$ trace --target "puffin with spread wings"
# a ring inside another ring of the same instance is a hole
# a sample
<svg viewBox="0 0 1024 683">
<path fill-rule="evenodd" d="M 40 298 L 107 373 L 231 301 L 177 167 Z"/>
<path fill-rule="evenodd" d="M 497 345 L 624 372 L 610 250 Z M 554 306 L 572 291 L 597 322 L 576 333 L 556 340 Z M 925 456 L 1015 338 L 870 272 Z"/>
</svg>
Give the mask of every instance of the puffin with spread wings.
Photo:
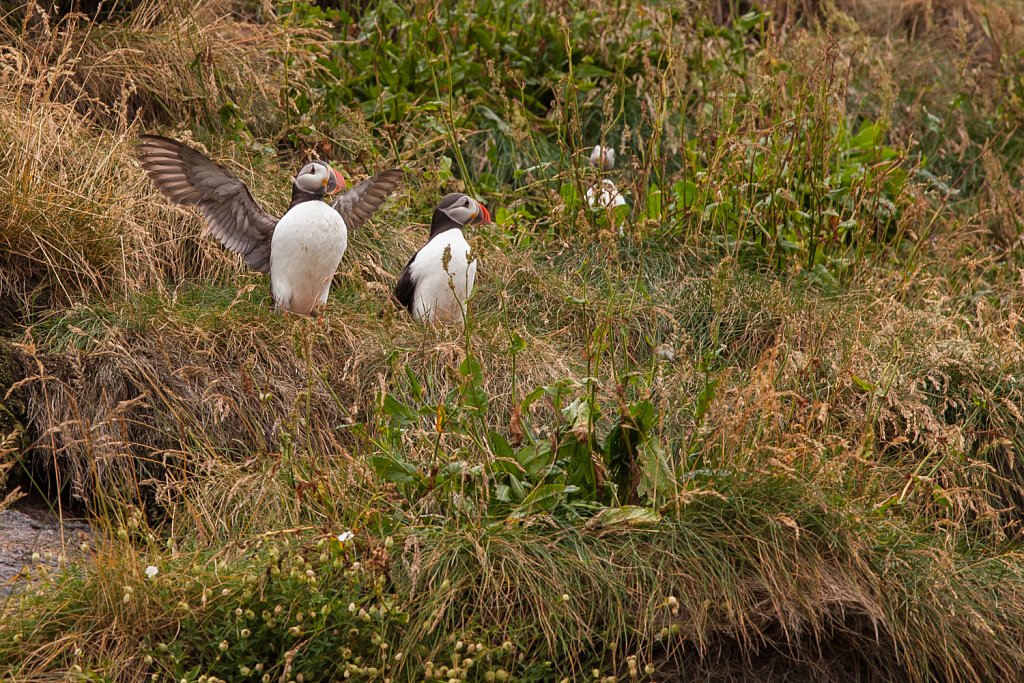
<svg viewBox="0 0 1024 683">
<path fill-rule="evenodd" d="M 401 182 L 403 175 L 398 169 L 387 170 L 363 181 L 328 204 L 323 198 L 344 188 L 344 182 L 340 174 L 325 162 L 313 161 L 304 165 L 293 179 L 292 198 L 288 211 L 278 219 L 259 207 L 242 181 L 198 151 L 178 141 L 157 135 L 143 135 L 138 146 L 140 163 L 159 190 L 176 204 L 198 206 L 205 215 L 211 232 L 225 248 L 242 256 L 248 265 L 257 271 L 270 274 L 271 290 L 277 309 L 307 315 L 317 306 L 326 303 L 332 279 L 347 248 L 348 232 L 361 226 L 378 210 L 388 196 Z"/>
</svg>

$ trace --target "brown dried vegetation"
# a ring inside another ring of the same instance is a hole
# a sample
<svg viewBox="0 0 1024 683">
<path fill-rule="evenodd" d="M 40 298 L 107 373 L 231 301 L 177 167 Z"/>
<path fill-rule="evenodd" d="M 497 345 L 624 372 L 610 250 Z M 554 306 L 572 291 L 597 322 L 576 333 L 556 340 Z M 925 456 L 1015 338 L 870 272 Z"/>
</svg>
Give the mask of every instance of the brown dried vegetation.
<svg viewBox="0 0 1024 683">
<path fill-rule="evenodd" d="M 0 428 L 17 412 L 29 445 L 0 442 L 0 481 L 10 456 L 109 524 L 144 509 L 156 533 L 193 551 L 234 560 L 269 535 L 297 530 L 329 536 L 342 525 L 366 531 L 403 501 L 368 463 L 384 392 L 411 402 L 440 402 L 460 386 L 459 366 L 470 347 L 484 369 L 488 427 L 521 440 L 524 417 L 553 424 L 559 417 L 546 403 L 524 416 L 519 404 L 526 391 L 567 379 L 596 378 L 596 400 L 609 410 L 641 397 L 658 408 L 657 437 L 713 475 L 682 485 L 656 528 L 602 527 L 599 517 L 575 526 L 539 515 L 492 527 L 452 528 L 423 521 L 452 501 L 426 498 L 403 512 L 405 540 L 389 551 L 372 538 L 367 566 L 409 601 L 406 653 L 435 635 L 483 624 L 501 637 L 524 634 L 535 661 L 567 655 L 567 672 L 610 642 L 634 645 L 668 679 L 762 680 L 1009 680 L 1024 671 L 1021 530 L 1024 495 L 1024 331 L 1021 318 L 1019 169 L 1009 168 L 996 145 L 968 161 L 972 146 L 944 140 L 938 153 L 984 175 L 964 204 L 934 199 L 924 181 L 907 191 L 906 249 L 865 265 L 840 287 L 817 286 L 800 272 L 766 273 L 742 263 L 708 236 L 592 235 L 584 222 L 550 209 L 573 229 L 526 246 L 517 241 L 533 224 L 475 239 L 484 264 L 469 335 L 415 326 L 387 301 L 394 275 L 422 239 L 422 210 L 441 187 L 427 173 L 354 236 L 323 319 L 282 318 L 271 312 L 264 279 L 245 273 L 208 238 L 194 213 L 167 206 L 143 179 L 131 155 L 142 126 L 210 123 L 229 99 L 252 121 L 247 135 L 274 142 L 284 117 L 282 54 L 323 37 L 319 31 L 237 16 L 217 1 L 189 7 L 152 1 L 135 7 L 126 19 L 93 24 L 74 14 L 56 20 L 30 5 L 18 21 L 0 26 L 0 321 L 17 358 L 0 366 L 22 370 L 23 378 L 0 376 Z M 927 76 L 890 72 L 912 50 L 955 54 L 985 103 L 1010 45 L 1021 46 L 1019 18 L 1003 5 L 963 1 L 776 3 L 771 60 L 839 52 L 873 34 L 869 56 L 849 70 L 864 78 L 831 102 L 884 113 L 899 139 L 912 140 L 924 99 L 898 100 L 899 90 Z M 83 567 L 83 614 L 56 603 L 22 619 L 40 621 L 30 656 L 0 643 L 0 669 L 47 677 L 71 660 L 72 642 L 94 642 L 95 669 L 128 681 L 143 680 L 149 644 L 207 618 L 184 569 L 174 596 L 195 611 L 180 615 L 156 601 L 127 621 L 115 610 L 122 584 L 140 583 L 144 551 L 111 539 L 104 565 Z M 283 204 L 286 162 L 248 169 L 237 144 L 211 150 L 272 203 Z M 439 430 L 434 440 L 408 436 L 409 461 L 431 463 L 439 452 L 466 456 L 466 435 Z M 422 137 L 390 128 L 403 159 L 432 168 Z M 751 110 L 742 127 L 720 133 L 741 148 L 761 112 Z M 711 373 L 719 383 L 705 414 L 693 408 Z M 718 3 L 721 21 L 750 8 Z M 853 27 L 836 40 L 823 38 L 819 28 Z M 426 385 L 418 397 L 408 385 L 407 367 Z M 507 351 L 514 334 L 524 338 L 525 353 Z M 353 139 L 370 136 L 354 115 Z M 680 604 L 670 619 L 663 608 L 670 596 Z"/>
</svg>

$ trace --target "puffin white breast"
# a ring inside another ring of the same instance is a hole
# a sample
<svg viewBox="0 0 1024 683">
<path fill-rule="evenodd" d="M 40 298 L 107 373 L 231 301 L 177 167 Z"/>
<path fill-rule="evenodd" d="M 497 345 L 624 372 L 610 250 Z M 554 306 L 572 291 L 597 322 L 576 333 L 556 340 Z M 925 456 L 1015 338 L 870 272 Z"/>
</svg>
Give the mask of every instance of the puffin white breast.
<svg viewBox="0 0 1024 683">
<path fill-rule="evenodd" d="M 336 210 L 321 201 L 307 201 L 298 204 L 288 211 L 278 222 L 272 238 L 270 264 L 271 288 L 277 307 L 307 315 L 316 304 L 326 302 L 331 282 L 347 247 L 347 227 L 344 220 Z"/>
<path fill-rule="evenodd" d="M 451 229 L 434 236 L 420 251 L 410 265 L 410 274 L 414 284 L 412 315 L 416 320 L 429 320 L 462 321 L 465 313 L 465 305 L 473 287 L 477 264 L 475 259 L 470 260 L 471 249 L 461 230 Z"/>
</svg>

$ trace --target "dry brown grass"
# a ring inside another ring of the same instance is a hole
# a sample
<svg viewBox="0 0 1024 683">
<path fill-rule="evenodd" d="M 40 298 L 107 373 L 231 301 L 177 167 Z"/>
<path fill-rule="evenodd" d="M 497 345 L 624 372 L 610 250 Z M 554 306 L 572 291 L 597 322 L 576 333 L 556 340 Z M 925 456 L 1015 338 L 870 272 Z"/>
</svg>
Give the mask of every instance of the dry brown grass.
<svg viewBox="0 0 1024 683">
<path fill-rule="evenodd" d="M 938 47 L 973 69 L 997 70 L 1004 56 L 1012 59 L 1024 41 L 1024 21 L 1014 0 L 891 0 L 772 0 L 760 3 L 732 0 L 716 0 L 710 4 L 710 13 L 718 22 L 728 22 L 756 7 L 772 16 L 771 28 L 783 44 L 793 34 L 824 28 L 841 39 L 859 35 L 890 40 L 897 44 L 903 43 L 920 52 L 922 44 Z"/>
<path fill-rule="evenodd" d="M 81 500 L 156 501 L 163 507 L 185 499 L 200 527 L 216 533 L 221 510 L 233 510 L 232 519 L 299 523 L 304 515 L 275 472 L 293 454 L 306 481 L 316 480 L 337 501 L 372 498 L 374 483 L 365 464 L 367 442 L 348 434 L 352 424 L 375 424 L 383 391 L 408 399 L 404 377 L 407 366 L 428 384 L 427 402 L 439 402 L 457 386 L 464 345 L 460 335 L 418 328 L 396 312 L 377 317 L 384 296 L 374 288 L 351 292 L 355 278 L 349 273 L 340 285 L 349 304 L 336 304 L 322 321 L 270 317 L 266 297 L 243 291 L 233 302 L 230 287 L 171 304 L 136 302 L 133 308 L 83 310 L 69 321 L 47 321 L 30 330 L 41 371 L 26 384 L 38 468 L 59 476 Z M 651 386 L 643 390 L 662 410 L 667 441 L 694 431 L 704 444 L 705 466 L 795 469 L 835 486 L 855 486 L 847 493 L 866 506 L 903 506 L 928 519 L 939 518 L 1001 536 L 1016 535 L 1024 475 L 1015 459 L 1024 431 L 1023 393 L 1015 378 L 1024 366 L 1024 353 L 1014 316 L 991 310 L 974 326 L 957 323 L 948 283 L 939 280 L 921 292 L 879 296 L 894 281 L 878 278 L 870 289 L 837 298 L 788 293 L 776 283 L 735 296 L 736 265 L 721 264 L 706 303 L 691 297 L 684 306 L 662 306 L 659 316 L 632 322 L 639 337 L 678 332 L 665 338 L 681 355 L 698 355 L 709 333 L 719 338 L 726 363 L 717 373 L 723 383 L 704 423 L 694 423 L 691 405 L 704 376 L 688 364 L 655 363 Z M 530 332 L 513 319 L 507 329 L 488 298 L 490 283 L 476 300 L 487 323 L 473 334 L 473 350 L 486 369 L 484 388 L 491 398 L 490 427 L 506 431 L 516 402 L 530 389 L 589 372 L 575 331 L 559 326 Z M 624 351 L 623 360 L 590 369 L 600 382 L 599 400 L 612 407 L 625 395 L 618 368 L 653 363 L 651 346 Z M 513 396 L 510 357 L 504 352 L 510 330 L 524 335 L 530 351 L 518 358 Z M 432 441 L 423 452 L 409 450 L 411 461 L 430 461 Z M 490 265 L 499 275 L 512 266 L 490 253 Z M 445 450 L 457 450 L 460 436 L 446 436 Z M 538 305 L 550 307 L 562 296 L 552 292 Z M 542 268 L 540 277 L 551 283 L 556 276 Z M 630 333 L 611 341 L 630 346 Z"/>
<path fill-rule="evenodd" d="M 876 506 L 893 504 L 919 506 L 921 518 L 938 517 L 960 527 L 976 525 L 997 536 L 1019 534 L 1024 473 L 1017 461 L 1024 431 L 1021 409 L 1024 394 L 1017 378 L 1024 363 L 1024 348 L 1019 339 L 1019 322 L 1013 314 L 989 312 L 991 319 L 972 325 L 960 324 L 934 292 L 910 307 L 897 296 L 851 300 L 847 304 L 815 310 L 816 305 L 795 312 L 744 382 L 731 386 L 713 408 L 706 427 L 709 441 L 719 445 L 723 466 L 733 453 L 758 453 L 769 462 L 807 472 L 821 469 L 822 482 L 859 481 L 850 495 Z M 893 285 L 891 281 L 878 280 L 879 289 Z"/>
<path fill-rule="evenodd" d="M 225 3 L 205 2 L 184 6 L 154 2 L 139 5 L 123 23 L 92 24 L 75 14 L 52 20 L 36 5 L 24 6 L 22 22 L 0 22 L 0 111 L 0 305 L 17 320 L 43 307 L 82 302 L 97 296 L 119 296 L 193 279 L 216 279 L 234 271 L 233 261 L 202 235 L 202 223 L 190 212 L 166 205 L 140 174 L 132 152 L 139 129 L 158 123 L 217 125 L 221 105 L 231 102 L 255 131 L 279 130 L 289 112 L 277 101 L 287 77 L 283 64 L 286 56 L 301 65 L 317 55 L 311 45 L 323 35 L 308 29 L 288 29 L 277 23 L 253 24 L 231 16 Z M 260 194 L 250 170 L 234 168 Z"/>
<path fill-rule="evenodd" d="M 290 67 L 301 73 L 318 56 L 318 46 L 328 35 L 311 29 L 289 28 L 276 21 L 256 22 L 235 14 L 232 3 L 221 0 L 193 0 L 183 3 L 148 0 L 135 5 L 126 17 L 116 22 L 94 23 L 82 14 L 52 15 L 33 2 L 19 7 L 0 24 L 0 37 L 7 45 L 2 52 L 10 89 L 22 97 L 72 105 L 84 122 L 101 123 L 107 128 L 124 129 L 138 118 L 148 125 L 197 121 L 210 126 L 219 123 L 221 107 L 230 102 L 255 132 L 272 133 L 290 113 L 281 94 L 289 75 L 284 60 L 291 60 Z"/>
<path fill-rule="evenodd" d="M 3 197 L 0 301 L 19 319 L 39 307 L 80 302 L 96 294 L 117 296 L 192 277 L 215 277 L 227 263 L 200 235 L 199 222 L 154 201 L 156 195 L 141 182 L 131 155 L 135 127 L 115 132 L 93 131 L 70 106 L 43 100 L 25 103 L 8 90 L 1 124 L 4 149 L 0 161 L 3 170 L 0 191 Z"/>
<path fill-rule="evenodd" d="M 263 295 L 253 303 L 246 287 L 231 312 L 157 305 L 156 311 L 119 310 L 109 320 L 101 310 L 61 324 L 59 344 L 72 343 L 59 353 L 51 345 L 55 340 L 38 340 L 39 374 L 29 378 L 29 423 L 36 435 L 35 460 L 41 470 L 61 479 L 79 499 L 88 501 L 101 492 L 129 500 L 152 497 L 155 483 L 189 478 L 195 469 L 219 469 L 214 461 L 237 462 L 279 458 L 283 452 L 351 461 L 351 444 L 344 427 L 373 419 L 378 394 L 401 376 L 405 365 L 433 382 L 432 394 L 442 396 L 458 384 L 457 366 L 464 356 L 461 337 L 444 331 L 423 330 L 401 317 L 397 309 L 383 318 L 340 310 L 329 311 L 324 320 L 276 319 Z M 519 371 L 532 382 L 552 382 L 573 372 L 557 347 L 536 339 L 534 358 L 520 362 Z M 509 358 L 492 351 L 487 354 L 489 392 L 506 415 L 511 409 Z M 498 329 L 475 342 L 490 350 L 508 343 L 504 330 Z"/>
</svg>

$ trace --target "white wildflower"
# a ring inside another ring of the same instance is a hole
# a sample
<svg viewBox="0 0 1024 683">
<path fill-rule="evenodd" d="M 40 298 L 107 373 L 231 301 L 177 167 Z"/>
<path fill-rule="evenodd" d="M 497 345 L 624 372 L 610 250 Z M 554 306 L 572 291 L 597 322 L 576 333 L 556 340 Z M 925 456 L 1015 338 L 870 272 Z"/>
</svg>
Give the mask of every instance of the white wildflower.
<svg viewBox="0 0 1024 683">
<path fill-rule="evenodd" d="M 353 538 L 354 538 L 354 533 L 351 531 L 344 531 L 337 536 L 337 540 L 343 545 L 345 544 Z"/>
<path fill-rule="evenodd" d="M 148 565 L 145 570 L 145 574 L 147 578 L 152 579 L 158 575 L 159 571 L 158 567 L 153 565 Z"/>
</svg>

